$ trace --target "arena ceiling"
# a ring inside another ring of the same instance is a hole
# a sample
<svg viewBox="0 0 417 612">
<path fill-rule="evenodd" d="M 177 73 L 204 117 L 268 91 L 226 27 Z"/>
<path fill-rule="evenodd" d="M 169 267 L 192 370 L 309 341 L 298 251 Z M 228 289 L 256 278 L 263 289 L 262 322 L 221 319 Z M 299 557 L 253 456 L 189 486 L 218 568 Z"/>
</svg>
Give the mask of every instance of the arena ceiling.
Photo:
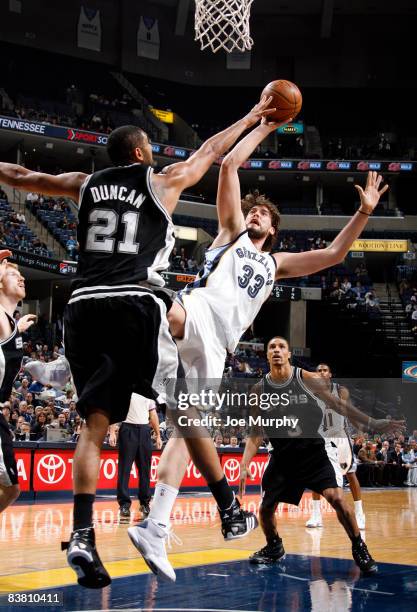
<svg viewBox="0 0 417 612">
<path fill-rule="evenodd" d="M 329 10 L 337 14 L 355 15 L 364 14 L 386 15 L 393 14 L 417 14 L 417 4 L 415 0 L 397 0 L 394 2 L 391 0 L 254 0 L 251 11 L 253 15 L 319 15 L 325 10 Z M 153 3 L 172 8 L 176 7 L 188 10 L 194 12 L 194 0 L 153 0 Z"/>
</svg>

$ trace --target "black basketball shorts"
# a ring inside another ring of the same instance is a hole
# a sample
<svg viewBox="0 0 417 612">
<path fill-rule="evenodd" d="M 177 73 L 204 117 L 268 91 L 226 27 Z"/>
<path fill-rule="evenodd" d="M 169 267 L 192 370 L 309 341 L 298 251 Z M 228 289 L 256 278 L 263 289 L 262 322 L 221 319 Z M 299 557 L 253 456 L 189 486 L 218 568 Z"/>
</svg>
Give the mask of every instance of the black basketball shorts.
<svg viewBox="0 0 417 612">
<path fill-rule="evenodd" d="M 324 445 L 315 445 L 311 447 L 311 452 L 306 451 L 298 456 L 285 453 L 285 457 L 276 456 L 272 453 L 262 480 L 262 507 L 267 508 L 275 508 L 278 503 L 283 502 L 298 505 L 306 488 L 321 494 L 324 489 L 342 487 L 343 479 L 337 460 L 337 450 L 328 448 Z"/>
<path fill-rule="evenodd" d="M 176 378 L 180 367 L 177 348 L 169 331 L 165 303 L 150 290 L 133 285 L 94 287 L 78 289 L 73 292 L 64 313 L 64 335 L 65 355 L 69 362 L 78 398 L 77 410 L 84 419 L 90 412 L 98 409 L 107 413 L 112 423 L 125 420 L 130 404 L 131 394 L 135 392 L 149 398 L 155 398 L 164 393 L 166 380 Z"/>
<path fill-rule="evenodd" d="M 11 432 L 6 421 L 0 412 L 0 485 L 3 487 L 7 487 L 18 484 L 17 467 L 13 447 L 13 441 Z"/>
</svg>

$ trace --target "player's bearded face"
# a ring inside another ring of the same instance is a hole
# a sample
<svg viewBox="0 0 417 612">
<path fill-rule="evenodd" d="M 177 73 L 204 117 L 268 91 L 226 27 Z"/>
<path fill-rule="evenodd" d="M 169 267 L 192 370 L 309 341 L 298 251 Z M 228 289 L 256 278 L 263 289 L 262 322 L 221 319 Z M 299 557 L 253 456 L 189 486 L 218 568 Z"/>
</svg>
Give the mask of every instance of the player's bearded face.
<svg viewBox="0 0 417 612">
<path fill-rule="evenodd" d="M 270 232 L 272 225 L 271 220 L 271 216 L 268 209 L 263 207 L 253 207 L 247 215 L 246 220 L 246 225 L 248 232 L 249 238 L 254 239 L 266 238 Z"/>
</svg>

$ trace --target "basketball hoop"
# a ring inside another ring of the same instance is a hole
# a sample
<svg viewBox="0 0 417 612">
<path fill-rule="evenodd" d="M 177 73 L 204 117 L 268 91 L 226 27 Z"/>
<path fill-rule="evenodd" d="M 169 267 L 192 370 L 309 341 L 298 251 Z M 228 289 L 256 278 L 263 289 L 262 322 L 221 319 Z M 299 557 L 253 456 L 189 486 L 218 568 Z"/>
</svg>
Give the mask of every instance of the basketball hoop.
<svg viewBox="0 0 417 612">
<path fill-rule="evenodd" d="M 253 40 L 250 35 L 249 21 L 251 5 L 254 0 L 195 0 L 196 7 L 195 14 L 195 40 L 199 40 L 201 51 L 209 46 L 214 54 L 222 48 L 229 53 L 235 50 L 242 52 L 250 50 L 253 44 Z"/>
</svg>

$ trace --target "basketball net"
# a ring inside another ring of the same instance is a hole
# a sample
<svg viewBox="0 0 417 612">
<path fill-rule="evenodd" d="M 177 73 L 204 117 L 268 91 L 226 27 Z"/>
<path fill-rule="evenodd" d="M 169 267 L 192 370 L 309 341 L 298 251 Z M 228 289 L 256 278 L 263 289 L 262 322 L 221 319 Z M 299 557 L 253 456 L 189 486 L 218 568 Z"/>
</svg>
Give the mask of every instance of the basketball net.
<svg viewBox="0 0 417 612">
<path fill-rule="evenodd" d="M 195 12 L 195 40 L 200 42 L 200 47 L 202 51 L 208 47 L 215 53 L 222 48 L 229 53 L 235 50 L 243 52 L 250 50 L 253 44 L 253 40 L 250 35 L 249 21 L 251 5 L 254 0 L 195 0 L 196 9 Z"/>
</svg>

